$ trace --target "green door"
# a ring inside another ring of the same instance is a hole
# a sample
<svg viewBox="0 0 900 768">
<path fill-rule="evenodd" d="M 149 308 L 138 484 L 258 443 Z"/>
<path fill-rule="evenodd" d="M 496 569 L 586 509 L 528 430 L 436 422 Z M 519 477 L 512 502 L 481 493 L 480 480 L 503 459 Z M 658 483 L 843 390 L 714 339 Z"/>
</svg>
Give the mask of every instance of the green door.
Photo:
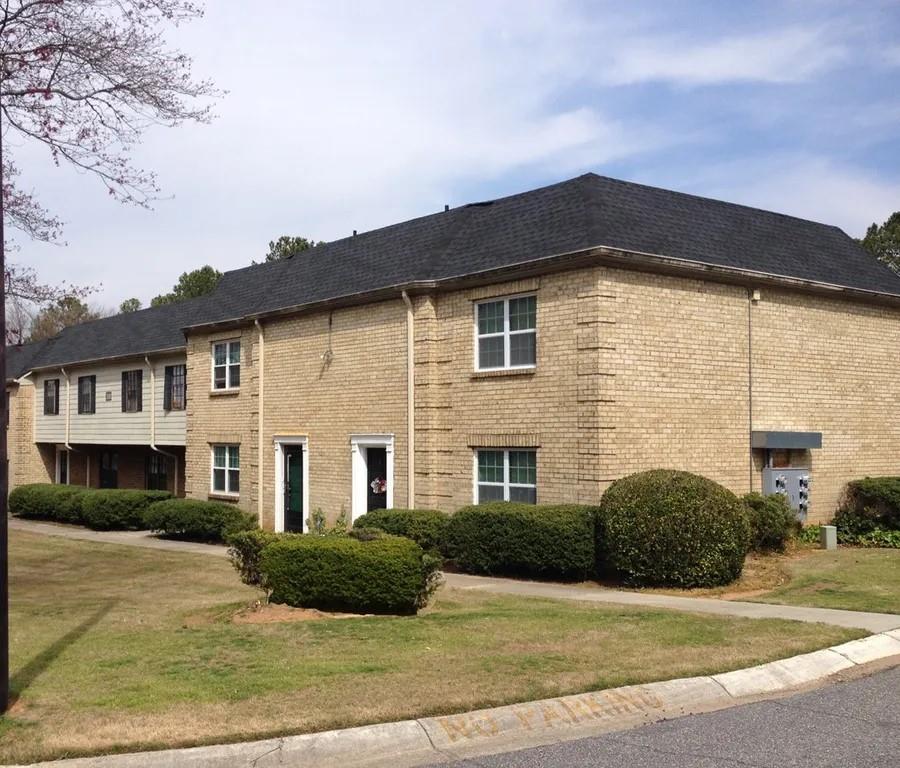
<svg viewBox="0 0 900 768">
<path fill-rule="evenodd" d="M 284 469 L 285 485 L 284 517 L 285 531 L 302 532 L 305 512 L 303 505 L 304 490 L 303 485 L 303 452 L 301 446 L 286 446 L 285 451 L 285 465 Z"/>
</svg>

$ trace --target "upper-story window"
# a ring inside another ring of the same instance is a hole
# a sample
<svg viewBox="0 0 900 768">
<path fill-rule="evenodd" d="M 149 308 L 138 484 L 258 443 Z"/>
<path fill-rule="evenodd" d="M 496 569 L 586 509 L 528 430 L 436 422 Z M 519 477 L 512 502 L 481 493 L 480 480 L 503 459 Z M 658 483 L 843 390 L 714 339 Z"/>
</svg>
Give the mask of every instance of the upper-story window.
<svg viewBox="0 0 900 768">
<path fill-rule="evenodd" d="M 536 296 L 531 295 L 495 300 L 483 301 L 476 304 L 476 333 L 477 337 L 476 370 L 491 370 L 535 367 L 536 361 Z"/>
<path fill-rule="evenodd" d="M 121 396 L 122 412 L 138 412 L 142 411 L 142 369 L 122 371 L 122 381 Z"/>
<path fill-rule="evenodd" d="M 165 366 L 164 395 L 164 410 L 168 411 L 173 410 L 185 410 L 186 406 L 186 365 L 181 365 Z"/>
<path fill-rule="evenodd" d="M 83 376 L 78 378 L 78 414 L 94 414 L 96 409 L 96 376 L 92 375 L 88 376 Z"/>
<path fill-rule="evenodd" d="M 240 388 L 241 341 L 237 340 L 213 343 L 213 388 L 217 390 Z"/>
<path fill-rule="evenodd" d="M 59 415 L 59 379 L 49 379 L 44 381 L 44 407 L 43 409 L 44 415 Z"/>
</svg>

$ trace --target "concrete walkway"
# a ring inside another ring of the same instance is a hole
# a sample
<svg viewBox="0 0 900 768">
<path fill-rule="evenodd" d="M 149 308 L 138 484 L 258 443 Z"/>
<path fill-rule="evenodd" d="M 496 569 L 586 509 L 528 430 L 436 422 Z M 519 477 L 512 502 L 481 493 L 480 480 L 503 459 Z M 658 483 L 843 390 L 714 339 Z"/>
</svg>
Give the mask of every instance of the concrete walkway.
<svg viewBox="0 0 900 768">
<path fill-rule="evenodd" d="M 773 618 L 827 624 L 878 633 L 900 628 L 900 615 L 722 600 L 712 598 L 675 596 L 634 591 L 616 590 L 588 585 L 573 585 L 494 578 L 452 573 L 446 573 L 445 578 L 447 586 L 460 589 L 471 589 L 503 594 L 571 600 L 607 604 L 613 604 L 750 618 Z M 79 527 L 16 519 L 11 519 L 9 525 L 12 530 L 101 543 L 110 543 L 155 549 L 226 557 L 228 552 L 224 546 L 176 541 L 161 539 L 146 531 L 110 532 L 93 531 Z"/>
</svg>

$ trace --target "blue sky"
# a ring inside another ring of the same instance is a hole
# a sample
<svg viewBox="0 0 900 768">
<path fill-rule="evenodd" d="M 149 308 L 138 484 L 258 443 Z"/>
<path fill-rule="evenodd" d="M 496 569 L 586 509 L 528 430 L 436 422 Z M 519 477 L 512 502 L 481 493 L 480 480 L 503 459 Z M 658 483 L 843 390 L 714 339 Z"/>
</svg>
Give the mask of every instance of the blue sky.
<svg viewBox="0 0 900 768">
<path fill-rule="evenodd" d="M 271 2 L 265 14 L 248 15 L 246 2 L 213 0 L 204 18 L 172 33 L 169 39 L 195 57 L 195 71 L 228 91 L 212 124 L 151 132 L 135 157 L 138 164 L 156 170 L 165 196 L 151 211 L 128 209 L 110 200 L 96 181 L 50 163 L 41 148 L 12 145 L 26 182 L 66 224 L 66 247 L 22 243 L 17 258 L 36 267 L 45 279 L 103 285 L 94 302 L 110 308 L 131 295 L 145 300 L 168 289 L 182 271 L 209 263 L 225 270 L 263 258 L 269 240 L 286 233 L 329 240 L 471 201 L 522 191 L 589 171 L 775 210 L 838 225 L 856 237 L 900 206 L 900 2 L 556 2 Z"/>
</svg>

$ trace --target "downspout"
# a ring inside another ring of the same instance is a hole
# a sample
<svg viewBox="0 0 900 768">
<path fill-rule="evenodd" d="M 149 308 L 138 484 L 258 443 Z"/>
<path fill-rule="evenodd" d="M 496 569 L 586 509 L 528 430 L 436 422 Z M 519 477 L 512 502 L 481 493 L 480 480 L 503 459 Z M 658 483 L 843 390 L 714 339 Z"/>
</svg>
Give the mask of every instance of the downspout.
<svg viewBox="0 0 900 768">
<path fill-rule="evenodd" d="M 66 402 L 64 443 L 66 450 L 66 474 L 67 480 L 66 485 L 71 484 L 71 452 L 73 452 L 70 442 L 70 414 L 71 410 L 70 397 L 70 377 L 65 368 L 59 368 L 66 381 Z"/>
<path fill-rule="evenodd" d="M 59 368 L 66 381 L 66 404 L 65 427 L 65 432 L 64 443 L 67 451 L 71 451 L 73 450 L 70 444 L 70 378 L 68 372 L 63 368 Z"/>
<path fill-rule="evenodd" d="M 748 435 L 749 457 L 749 483 L 750 493 L 753 491 L 755 469 L 753 459 L 752 437 L 753 429 L 753 373 L 752 356 L 753 352 L 752 321 L 752 310 L 754 303 L 759 300 L 759 291 L 747 287 L 748 301 L 747 330 L 748 350 L 748 422 L 749 426 Z"/>
<path fill-rule="evenodd" d="M 155 368 L 151 363 L 148 356 L 144 356 L 144 361 L 150 372 L 150 403 L 151 407 L 150 412 L 150 446 L 153 451 L 173 460 L 175 469 L 173 489 L 174 487 L 174 495 L 177 499 L 179 488 L 179 468 L 177 455 L 162 450 L 156 446 L 155 439 L 156 411 Z"/>
<path fill-rule="evenodd" d="M 413 304 L 406 290 L 401 294 L 407 309 L 407 443 L 408 455 L 407 459 L 408 475 L 407 481 L 408 495 L 407 504 L 410 509 L 415 509 L 415 402 L 414 397 L 415 389 L 414 348 L 414 313 Z"/>
<path fill-rule="evenodd" d="M 265 344 L 264 331 L 259 319 L 255 319 L 254 324 L 258 332 L 258 365 L 259 369 L 258 376 L 258 422 L 257 489 L 257 504 L 258 524 L 262 529 L 264 504 L 263 491 L 263 473 L 264 451 L 263 437 L 264 421 L 264 380 Z"/>
</svg>

